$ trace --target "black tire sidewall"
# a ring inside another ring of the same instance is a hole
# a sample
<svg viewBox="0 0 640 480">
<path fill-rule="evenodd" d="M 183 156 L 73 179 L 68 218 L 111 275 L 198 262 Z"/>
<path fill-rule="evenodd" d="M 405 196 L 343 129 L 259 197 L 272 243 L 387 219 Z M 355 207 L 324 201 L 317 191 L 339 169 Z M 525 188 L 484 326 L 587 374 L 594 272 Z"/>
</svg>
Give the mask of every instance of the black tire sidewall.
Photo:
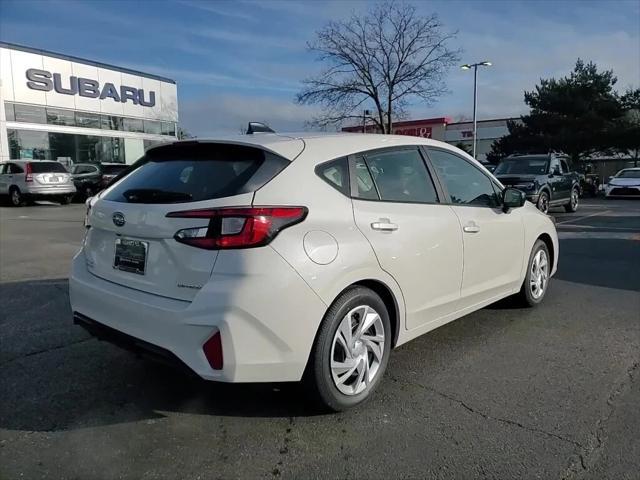
<svg viewBox="0 0 640 480">
<path fill-rule="evenodd" d="M 522 300 L 529 306 L 535 306 L 541 303 L 544 299 L 547 293 L 549 287 L 550 277 L 547 280 L 547 285 L 541 297 L 537 298 L 534 298 L 529 287 L 531 276 L 531 269 L 533 260 L 538 251 L 542 248 L 545 252 L 549 263 L 549 275 L 552 269 L 550 254 L 546 244 L 542 240 L 538 239 L 533 246 L 527 266 L 527 270 L 521 292 Z"/>
<path fill-rule="evenodd" d="M 23 205 L 24 203 L 24 197 L 20 191 L 17 187 L 14 187 L 10 189 L 9 194 L 9 200 L 11 205 L 15 207 L 19 207 Z M 19 200 L 18 204 L 14 203 L 14 191 L 15 193 L 16 191 L 19 196 Z"/>
<path fill-rule="evenodd" d="M 550 198 L 546 191 L 542 191 L 544 192 L 541 192 L 537 203 L 536 206 L 538 209 L 538 210 L 542 211 L 542 209 L 540 208 L 542 204 L 542 201 L 541 201 L 543 197 L 546 197 L 547 201 L 547 211 L 542 213 L 544 213 L 547 214 L 549 210 L 549 204 Z"/>
<path fill-rule="evenodd" d="M 579 204 L 579 200 L 580 196 L 578 187 L 573 187 L 570 193 L 570 197 L 569 202 L 565 205 L 565 209 L 568 213 L 572 213 L 577 211 Z M 572 204 L 572 203 L 574 192 L 575 192 L 577 196 L 577 200 L 575 208 Z"/>
<path fill-rule="evenodd" d="M 393 335 L 391 329 L 389 315 L 385 304 L 376 293 L 366 287 L 355 287 L 347 290 L 338 297 L 327 311 L 320 328 L 312 354 L 312 361 L 310 373 L 312 377 L 314 389 L 324 405 L 335 411 L 341 411 L 353 407 L 366 401 L 376 389 L 385 373 L 390 353 L 390 347 Z M 330 368 L 332 342 L 336 331 L 345 315 L 352 309 L 360 305 L 367 305 L 375 309 L 381 317 L 385 333 L 385 342 L 382 361 L 378 373 L 368 388 L 360 394 L 351 396 L 341 393 L 334 384 Z"/>
</svg>

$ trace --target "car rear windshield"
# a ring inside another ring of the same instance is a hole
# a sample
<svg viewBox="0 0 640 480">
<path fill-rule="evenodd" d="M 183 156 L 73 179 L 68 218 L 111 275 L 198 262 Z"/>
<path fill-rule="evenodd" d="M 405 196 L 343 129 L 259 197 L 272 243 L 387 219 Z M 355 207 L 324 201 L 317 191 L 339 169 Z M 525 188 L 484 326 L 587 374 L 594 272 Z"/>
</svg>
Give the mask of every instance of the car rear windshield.
<svg viewBox="0 0 640 480">
<path fill-rule="evenodd" d="M 128 166 L 125 165 L 102 165 L 102 172 L 107 175 L 116 175 L 122 171 Z"/>
<path fill-rule="evenodd" d="M 616 176 L 619 178 L 640 178 L 640 170 L 626 170 L 621 172 Z"/>
<path fill-rule="evenodd" d="M 547 173 L 548 163 L 548 159 L 529 157 L 519 157 L 521 158 L 509 159 L 505 159 L 498 165 L 493 173 L 496 175 L 519 174 L 541 175 Z"/>
<path fill-rule="evenodd" d="M 56 172 L 57 173 L 67 173 L 67 171 L 61 163 L 57 162 L 49 162 L 44 161 L 40 162 L 31 162 L 30 164 L 31 168 L 31 172 L 35 174 L 44 173 Z"/>
<path fill-rule="evenodd" d="M 177 203 L 194 202 L 231 196 L 255 191 L 274 177 L 289 163 L 286 159 L 254 147 L 224 144 L 194 142 L 186 144 L 182 143 L 167 145 L 149 150 L 144 157 L 134 164 L 131 171 L 111 190 L 104 196 L 104 200 L 132 203 Z"/>
</svg>

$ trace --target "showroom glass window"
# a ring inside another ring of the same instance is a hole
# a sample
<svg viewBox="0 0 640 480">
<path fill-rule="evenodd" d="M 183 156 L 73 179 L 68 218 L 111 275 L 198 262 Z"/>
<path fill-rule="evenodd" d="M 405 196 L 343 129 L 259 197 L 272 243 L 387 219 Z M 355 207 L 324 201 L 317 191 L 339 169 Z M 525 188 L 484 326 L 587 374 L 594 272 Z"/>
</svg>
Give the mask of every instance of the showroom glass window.
<svg viewBox="0 0 640 480">
<path fill-rule="evenodd" d="M 47 123 L 50 124 L 56 125 L 75 126 L 76 124 L 75 115 L 73 111 L 60 109 L 46 108 Z"/>
<path fill-rule="evenodd" d="M 5 102 L 5 115 L 6 121 L 15 121 L 15 115 L 14 104 L 7 102 Z"/>
<path fill-rule="evenodd" d="M 144 120 L 144 131 L 145 133 L 154 134 L 160 135 L 162 132 L 162 126 L 161 122 L 157 121 L 149 120 Z"/>
<path fill-rule="evenodd" d="M 428 152 L 431 162 L 438 171 L 440 177 L 444 182 L 449 195 L 449 201 L 453 204 L 479 206 L 495 208 L 501 204 L 493 187 L 492 182 L 481 170 L 468 161 L 454 154 L 443 150 L 429 149 Z"/>
<path fill-rule="evenodd" d="M 101 115 L 97 114 L 82 112 L 75 112 L 77 126 L 87 128 L 101 129 Z"/>
<path fill-rule="evenodd" d="M 42 124 L 46 124 L 47 122 L 46 112 L 44 108 L 35 106 L 16 104 L 14 104 L 15 120 L 16 122 L 35 123 Z"/>
</svg>

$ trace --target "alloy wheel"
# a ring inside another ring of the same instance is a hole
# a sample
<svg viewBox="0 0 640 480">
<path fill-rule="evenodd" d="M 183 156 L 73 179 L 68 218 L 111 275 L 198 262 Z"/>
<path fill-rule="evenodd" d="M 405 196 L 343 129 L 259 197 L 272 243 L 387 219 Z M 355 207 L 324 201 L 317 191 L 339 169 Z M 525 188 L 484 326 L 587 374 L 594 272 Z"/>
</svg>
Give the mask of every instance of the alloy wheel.
<svg viewBox="0 0 640 480">
<path fill-rule="evenodd" d="M 378 374 L 384 353 L 385 341 L 385 334 L 383 322 L 378 312 L 368 305 L 361 305 L 350 310 L 343 318 L 337 329 L 333 339 L 331 350 L 331 373 L 335 385 L 341 393 L 352 396 L 359 394 L 366 390 Z"/>
<path fill-rule="evenodd" d="M 549 209 L 549 201 L 546 195 L 542 195 L 540 198 L 539 203 L 539 210 L 544 213 L 547 214 Z"/>
<path fill-rule="evenodd" d="M 549 274 L 549 266 L 546 252 L 541 248 L 535 255 L 531 265 L 530 280 L 530 286 L 531 295 L 536 299 L 541 298 L 545 291 L 547 286 Z"/>
<path fill-rule="evenodd" d="M 578 191 L 574 189 L 573 191 L 572 189 L 571 200 L 571 207 L 574 211 L 577 209 L 579 201 L 579 198 Z"/>
</svg>

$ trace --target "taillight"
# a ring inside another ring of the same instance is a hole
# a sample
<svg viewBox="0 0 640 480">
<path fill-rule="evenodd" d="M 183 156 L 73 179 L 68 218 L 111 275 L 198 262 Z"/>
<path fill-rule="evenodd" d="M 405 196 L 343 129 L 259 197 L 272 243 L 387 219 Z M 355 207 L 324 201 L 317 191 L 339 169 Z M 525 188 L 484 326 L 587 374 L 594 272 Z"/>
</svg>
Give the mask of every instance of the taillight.
<svg viewBox="0 0 640 480">
<path fill-rule="evenodd" d="M 208 219 L 209 224 L 180 230 L 173 236 L 176 241 L 199 248 L 215 250 L 220 249 L 232 249 L 257 247 L 266 245 L 283 229 L 303 221 L 308 211 L 306 207 L 240 207 L 236 208 L 205 209 L 181 211 L 168 213 L 166 217 L 178 218 Z"/>
<path fill-rule="evenodd" d="M 27 163 L 26 166 L 25 178 L 25 182 L 33 182 L 32 166 L 31 163 Z"/>
</svg>

